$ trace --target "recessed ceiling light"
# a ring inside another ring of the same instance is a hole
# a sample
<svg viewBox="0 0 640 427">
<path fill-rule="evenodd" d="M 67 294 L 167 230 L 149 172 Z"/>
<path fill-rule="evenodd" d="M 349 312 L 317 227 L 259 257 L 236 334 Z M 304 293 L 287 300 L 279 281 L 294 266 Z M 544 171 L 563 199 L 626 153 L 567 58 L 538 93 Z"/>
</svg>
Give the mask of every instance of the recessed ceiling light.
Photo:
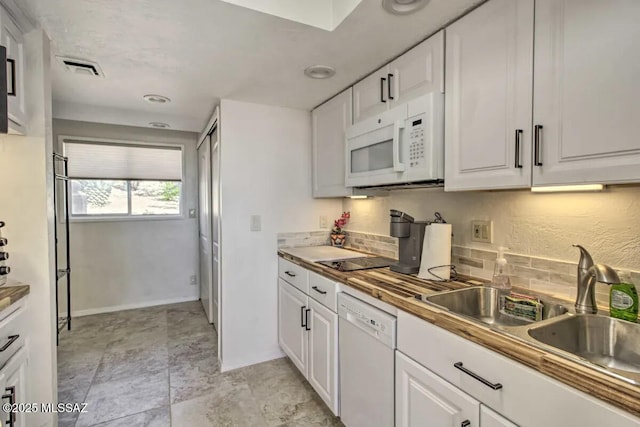
<svg viewBox="0 0 640 427">
<path fill-rule="evenodd" d="M 165 129 L 170 128 L 170 125 L 166 123 L 162 122 L 149 122 L 149 126 L 154 127 L 152 128 Z"/>
<path fill-rule="evenodd" d="M 336 72 L 334 68 L 328 66 L 320 65 L 314 65 L 305 69 L 304 72 L 305 75 L 311 78 L 318 79 L 326 79 L 334 76 Z"/>
<path fill-rule="evenodd" d="M 428 4 L 430 0 L 382 0 L 382 7 L 388 12 L 392 14 L 399 15 L 405 15 L 413 13 L 423 8 Z"/>
<path fill-rule="evenodd" d="M 162 104 L 171 102 L 171 99 L 162 95 L 148 94 L 143 97 L 147 102 L 151 103 Z"/>
</svg>

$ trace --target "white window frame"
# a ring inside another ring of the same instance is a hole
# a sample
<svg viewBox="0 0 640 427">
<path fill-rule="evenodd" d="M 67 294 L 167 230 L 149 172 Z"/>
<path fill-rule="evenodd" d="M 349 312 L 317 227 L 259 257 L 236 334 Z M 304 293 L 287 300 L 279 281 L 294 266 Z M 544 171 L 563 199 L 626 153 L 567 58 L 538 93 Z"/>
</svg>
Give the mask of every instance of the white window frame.
<svg viewBox="0 0 640 427">
<path fill-rule="evenodd" d="M 64 145 L 65 139 L 78 140 L 103 143 L 114 145 L 123 144 L 148 146 L 151 147 L 167 147 L 180 148 L 181 152 L 182 172 L 180 197 L 179 204 L 180 214 L 172 214 L 138 215 L 131 215 L 131 199 L 130 188 L 128 192 L 128 214 L 124 215 L 120 214 L 114 214 L 74 215 L 69 211 L 69 222 L 109 222 L 132 221 L 146 221 L 179 220 L 187 219 L 188 213 L 186 207 L 186 175 L 187 171 L 186 156 L 186 144 L 182 143 L 154 142 L 135 140 L 124 140 L 120 139 L 88 137 L 75 135 L 58 135 L 58 145 L 60 152 L 64 152 Z M 63 223 L 66 206 L 61 202 L 60 207 L 59 217 Z M 56 190 L 63 191 L 64 182 L 59 182 L 60 187 Z M 129 188 L 129 180 L 125 180 Z M 68 196 L 70 199 L 71 195 L 69 192 Z"/>
</svg>

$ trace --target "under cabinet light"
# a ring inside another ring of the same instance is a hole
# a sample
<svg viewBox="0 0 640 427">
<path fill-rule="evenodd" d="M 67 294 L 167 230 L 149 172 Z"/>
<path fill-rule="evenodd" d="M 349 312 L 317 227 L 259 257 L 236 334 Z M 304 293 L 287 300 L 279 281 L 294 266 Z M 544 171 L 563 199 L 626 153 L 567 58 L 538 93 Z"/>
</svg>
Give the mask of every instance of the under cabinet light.
<svg viewBox="0 0 640 427">
<path fill-rule="evenodd" d="M 605 188 L 603 184 L 584 184 L 580 185 L 572 185 L 550 186 L 546 186 L 532 187 L 531 190 L 533 192 L 539 192 L 543 193 L 554 192 L 570 192 L 601 191 Z"/>
<path fill-rule="evenodd" d="M 351 199 L 366 199 L 369 197 L 366 195 L 353 195 L 348 197 Z"/>
</svg>

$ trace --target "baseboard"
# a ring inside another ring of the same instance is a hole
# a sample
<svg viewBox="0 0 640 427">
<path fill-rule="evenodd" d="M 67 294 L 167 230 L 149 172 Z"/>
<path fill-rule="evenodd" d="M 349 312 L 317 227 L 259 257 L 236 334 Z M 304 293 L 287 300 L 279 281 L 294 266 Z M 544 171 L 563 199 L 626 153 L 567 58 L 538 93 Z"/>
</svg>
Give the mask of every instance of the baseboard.
<svg viewBox="0 0 640 427">
<path fill-rule="evenodd" d="M 98 314 L 141 308 L 170 304 L 193 301 L 196 301 L 200 298 L 192 296 L 184 297 L 151 301 L 107 307 L 103 307 L 91 309 L 72 311 L 72 317 L 79 317 Z M 61 316 L 66 316 L 66 313 L 62 313 Z"/>
<path fill-rule="evenodd" d="M 272 360 L 281 358 L 287 356 L 282 350 L 278 348 L 278 349 L 270 352 L 264 353 L 260 355 L 253 355 L 249 358 L 239 359 L 228 362 L 221 361 L 220 365 L 221 367 L 221 372 L 231 371 L 232 370 L 252 365 L 265 362 Z"/>
</svg>

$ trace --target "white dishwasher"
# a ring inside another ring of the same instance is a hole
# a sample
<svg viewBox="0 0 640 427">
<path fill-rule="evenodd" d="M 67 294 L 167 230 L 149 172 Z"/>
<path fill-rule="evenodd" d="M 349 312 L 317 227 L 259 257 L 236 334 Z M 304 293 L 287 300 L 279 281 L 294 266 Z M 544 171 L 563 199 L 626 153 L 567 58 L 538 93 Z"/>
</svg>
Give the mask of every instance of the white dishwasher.
<svg viewBox="0 0 640 427">
<path fill-rule="evenodd" d="M 342 422 L 348 427 L 394 427 L 394 371 L 395 367 L 394 352 L 396 345 L 396 317 L 353 297 L 344 293 L 338 293 L 339 332 L 340 396 L 340 413 Z"/>
</svg>

